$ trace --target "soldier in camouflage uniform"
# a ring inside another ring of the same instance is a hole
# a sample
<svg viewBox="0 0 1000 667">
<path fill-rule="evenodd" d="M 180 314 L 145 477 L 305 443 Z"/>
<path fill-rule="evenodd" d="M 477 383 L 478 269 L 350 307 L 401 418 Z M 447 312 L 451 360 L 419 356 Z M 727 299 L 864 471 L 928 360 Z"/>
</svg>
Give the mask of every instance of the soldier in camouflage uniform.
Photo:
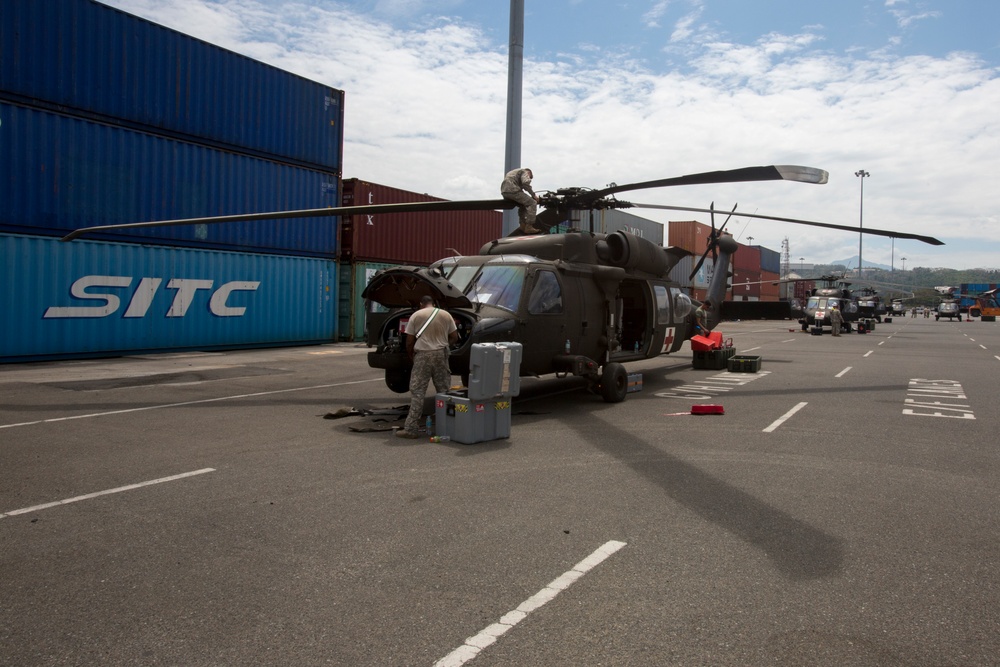
<svg viewBox="0 0 1000 667">
<path fill-rule="evenodd" d="M 407 349 L 413 364 L 410 382 L 411 400 L 408 415 L 403 428 L 394 432 L 397 437 L 413 439 L 418 437 L 418 431 L 423 413 L 423 405 L 428 385 L 432 380 L 437 393 L 450 389 L 449 346 L 459 341 L 457 327 L 452 316 L 446 311 L 435 307 L 431 296 L 423 296 L 420 302 L 421 309 L 411 315 L 405 330 L 407 337 Z"/>
<path fill-rule="evenodd" d="M 501 193 L 503 198 L 517 202 L 520 227 L 521 231 L 527 234 L 533 234 L 541 231 L 534 226 L 537 210 L 538 197 L 534 192 L 531 186 L 533 174 L 530 168 L 518 168 L 507 173 L 501 184 Z"/>
</svg>

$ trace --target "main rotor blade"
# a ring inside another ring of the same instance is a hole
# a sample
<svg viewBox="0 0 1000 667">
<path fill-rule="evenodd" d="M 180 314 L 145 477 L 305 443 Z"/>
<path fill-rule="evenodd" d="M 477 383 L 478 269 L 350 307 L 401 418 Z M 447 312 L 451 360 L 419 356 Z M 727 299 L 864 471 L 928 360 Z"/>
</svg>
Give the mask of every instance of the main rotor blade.
<svg viewBox="0 0 1000 667">
<path fill-rule="evenodd" d="M 350 206 L 217 216 L 95 226 L 77 229 L 63 237 L 60 241 L 67 242 L 89 233 L 128 229 L 137 229 L 154 227 L 220 223 L 336 216 L 341 215 L 368 215 L 398 213 L 438 212 L 457 211 L 480 211 L 515 208 L 517 204 L 507 199 L 491 200 L 441 201 Z"/>
<path fill-rule="evenodd" d="M 932 245 L 945 245 L 943 242 L 933 237 L 901 232 L 871 228 L 859 228 L 851 226 L 789 218 L 747 213 L 738 213 L 739 216 L 799 224 L 880 236 L 903 239 L 917 240 Z M 710 213 L 710 209 L 662 205 L 632 203 L 632 207 L 655 209 L 684 211 L 691 212 Z"/>
<path fill-rule="evenodd" d="M 602 190 L 585 192 L 580 197 L 580 201 L 590 201 L 621 192 L 643 189 L 685 185 L 708 184 L 774 180 L 787 180 L 818 184 L 825 184 L 828 180 L 828 172 L 816 168 L 792 165 L 772 165 L 741 168 L 732 170 L 716 171 L 622 185 L 615 185 Z"/>
</svg>

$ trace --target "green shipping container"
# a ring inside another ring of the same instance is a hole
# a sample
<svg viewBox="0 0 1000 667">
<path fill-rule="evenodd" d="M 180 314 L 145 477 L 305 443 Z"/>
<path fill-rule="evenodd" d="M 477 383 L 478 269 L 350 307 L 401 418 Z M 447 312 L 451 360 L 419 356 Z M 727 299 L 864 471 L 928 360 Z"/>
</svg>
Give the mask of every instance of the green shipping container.
<svg viewBox="0 0 1000 667">
<path fill-rule="evenodd" d="M 341 341 L 364 341 L 367 310 L 365 302 L 361 295 L 373 275 L 379 270 L 398 265 L 398 263 L 386 262 L 354 262 L 352 263 L 343 263 L 340 268 L 339 292 L 340 296 L 339 319 L 338 328 L 341 333 Z M 371 307 L 380 312 L 385 312 L 386 308 L 372 302 Z"/>
</svg>

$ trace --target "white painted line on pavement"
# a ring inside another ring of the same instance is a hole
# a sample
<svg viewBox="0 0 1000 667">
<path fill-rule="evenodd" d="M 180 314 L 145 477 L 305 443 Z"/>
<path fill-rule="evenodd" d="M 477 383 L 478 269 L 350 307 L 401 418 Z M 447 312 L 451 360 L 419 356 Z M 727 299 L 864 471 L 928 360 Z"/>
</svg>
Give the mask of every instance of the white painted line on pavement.
<svg viewBox="0 0 1000 667">
<path fill-rule="evenodd" d="M 866 358 L 872 354 L 873 352 L 873 350 L 868 351 L 863 357 Z"/>
<path fill-rule="evenodd" d="M 459 667 L 472 660 L 482 651 L 534 611 L 543 606 L 589 571 L 626 545 L 627 543 L 613 540 L 606 543 L 572 568 L 554 580 L 537 593 L 523 602 L 514 610 L 506 614 L 496 623 L 489 626 L 476 635 L 467 639 L 463 645 L 435 663 L 433 667 Z"/>
<path fill-rule="evenodd" d="M 382 378 L 373 379 L 322 385 L 302 387 L 213 398 L 167 404 L 152 405 L 143 407 L 64 417 L 10 424 L 0 424 L 0 429 L 4 429 L 50 423 L 122 414 L 175 407 L 179 407 L 246 398 L 250 398 L 285 393 L 329 388 L 378 381 Z"/>
<path fill-rule="evenodd" d="M 786 343 L 793 342 L 797 339 L 792 338 L 794 339 L 788 339 L 780 342 L 782 343 Z"/>
<path fill-rule="evenodd" d="M 800 402 L 785 414 L 763 430 L 763 432 L 772 432 L 796 413 L 807 405 L 807 402 Z"/>
<path fill-rule="evenodd" d="M 57 501 L 15 510 L 0 514 L 0 519 L 10 516 L 20 515 L 40 510 L 90 499 L 106 495 L 137 489 L 143 487 L 203 474 L 214 471 L 213 467 L 134 484 Z"/>
<path fill-rule="evenodd" d="M 762 348 L 760 347 L 762 346 L 756 346 L 758 347 L 749 348 L 745 350 L 742 350 L 745 352 L 754 351 Z"/>
<path fill-rule="evenodd" d="M 980 343 L 980 347 L 985 350 L 988 349 L 987 347 L 981 344 Z"/>
<path fill-rule="evenodd" d="M 886 341 L 882 341 L 878 343 L 878 346 L 880 346 L 884 344 L 885 342 Z"/>
<path fill-rule="evenodd" d="M 846 367 L 846 368 L 836 375 L 835 377 L 838 378 L 842 377 L 852 369 L 852 367 Z"/>
</svg>

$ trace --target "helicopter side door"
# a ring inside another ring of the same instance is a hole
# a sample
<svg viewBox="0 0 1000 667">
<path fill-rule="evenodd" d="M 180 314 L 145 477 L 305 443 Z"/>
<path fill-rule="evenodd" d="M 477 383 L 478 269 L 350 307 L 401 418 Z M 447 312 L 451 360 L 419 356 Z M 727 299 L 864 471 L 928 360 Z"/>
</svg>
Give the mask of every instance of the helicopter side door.
<svg viewBox="0 0 1000 667">
<path fill-rule="evenodd" d="M 680 289 L 667 284 L 654 282 L 651 286 L 654 294 L 656 306 L 656 324 L 653 345 L 648 351 L 646 356 L 651 357 L 678 351 L 687 339 L 688 331 L 691 325 L 691 315 L 694 310 L 694 306 L 689 296 Z"/>
<path fill-rule="evenodd" d="M 620 282 L 615 298 L 613 320 L 620 347 L 611 353 L 611 357 L 617 361 L 642 358 L 652 343 L 655 318 L 653 297 L 650 290 L 648 281 L 625 279 Z"/>
<path fill-rule="evenodd" d="M 563 353 L 567 344 L 574 348 L 578 345 L 578 331 L 568 329 L 568 323 L 574 318 L 578 319 L 577 307 L 573 295 L 568 292 L 566 283 L 556 270 L 546 267 L 532 268 L 525 287 L 524 310 L 521 319 L 521 339 L 530 342 L 523 350 L 523 355 L 530 355 L 530 367 L 546 372 L 555 356 Z"/>
</svg>

